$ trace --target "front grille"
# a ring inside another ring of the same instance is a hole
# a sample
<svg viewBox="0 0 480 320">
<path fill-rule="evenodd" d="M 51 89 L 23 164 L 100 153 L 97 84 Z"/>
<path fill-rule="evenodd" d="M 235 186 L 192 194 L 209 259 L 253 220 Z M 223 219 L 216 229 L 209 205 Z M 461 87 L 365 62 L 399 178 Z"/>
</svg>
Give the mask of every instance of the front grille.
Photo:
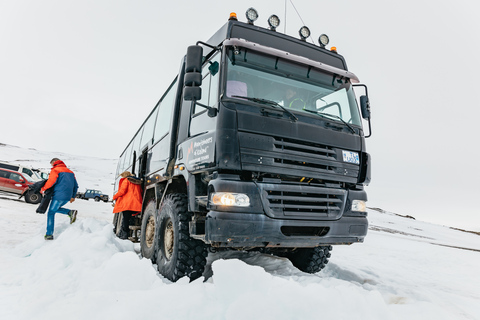
<svg viewBox="0 0 480 320">
<path fill-rule="evenodd" d="M 336 220 L 342 216 L 346 197 L 346 191 L 341 189 L 308 186 L 302 185 L 279 184 L 257 183 L 262 192 L 262 199 L 268 215 L 273 218 L 292 219 Z"/>
<path fill-rule="evenodd" d="M 294 154 L 299 152 L 308 154 L 313 155 L 318 155 L 326 157 L 331 157 L 331 161 L 336 159 L 336 155 L 332 148 L 324 145 L 296 141 L 291 139 L 272 137 L 274 140 L 274 146 L 277 151 L 281 151 L 285 152 L 292 151 Z"/>
<path fill-rule="evenodd" d="M 278 137 L 266 136 L 250 133 L 238 132 L 240 146 L 242 169 L 252 171 L 272 174 L 293 176 L 318 179 L 326 181 L 345 183 L 356 183 L 359 172 L 359 166 L 354 164 L 344 162 L 341 153 L 341 149 L 335 148 L 320 144 Z"/>
</svg>

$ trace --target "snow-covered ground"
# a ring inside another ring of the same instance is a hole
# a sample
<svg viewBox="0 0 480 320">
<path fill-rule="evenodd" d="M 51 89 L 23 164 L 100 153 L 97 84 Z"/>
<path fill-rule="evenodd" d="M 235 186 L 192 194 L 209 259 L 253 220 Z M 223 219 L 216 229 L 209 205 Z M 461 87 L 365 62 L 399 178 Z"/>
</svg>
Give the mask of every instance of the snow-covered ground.
<svg viewBox="0 0 480 320">
<path fill-rule="evenodd" d="M 191 283 L 185 278 L 173 284 L 161 276 L 149 260 L 140 258 L 138 244 L 116 238 L 112 232 L 112 203 L 78 200 L 66 206 L 79 210 L 78 221 L 70 226 L 67 216 L 56 214 L 55 241 L 44 241 L 46 216 L 35 213 L 36 206 L 18 200 L 16 196 L 0 193 L 0 319 L 210 319 L 429 319 L 480 319 L 480 236 L 373 210 L 369 211 L 370 229 L 364 243 L 350 246 L 335 246 L 329 263 L 323 271 L 312 275 L 299 272 L 288 260 L 256 253 L 210 254 L 205 276 Z M 47 168 L 50 158 L 57 156 L 75 171 L 81 187 L 90 188 L 95 184 L 106 193 L 111 193 L 116 160 L 90 158 L 51 153 L 0 145 L 0 160 L 33 160 Z"/>
</svg>

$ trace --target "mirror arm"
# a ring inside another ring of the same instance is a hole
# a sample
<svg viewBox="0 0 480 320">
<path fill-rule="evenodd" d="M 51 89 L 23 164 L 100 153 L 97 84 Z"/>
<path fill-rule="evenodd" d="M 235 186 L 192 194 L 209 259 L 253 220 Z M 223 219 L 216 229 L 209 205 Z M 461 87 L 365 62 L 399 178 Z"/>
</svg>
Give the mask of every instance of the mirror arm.
<svg viewBox="0 0 480 320">
<path fill-rule="evenodd" d="M 200 103 L 196 101 L 193 101 L 191 102 L 202 107 L 208 110 L 208 112 L 209 116 L 213 117 L 217 115 L 218 111 L 218 109 Z"/>
<path fill-rule="evenodd" d="M 369 138 L 372 134 L 371 125 L 370 116 L 368 119 L 369 133 L 366 137 L 365 135 L 365 138 Z"/>
<path fill-rule="evenodd" d="M 208 47 L 213 49 L 216 50 L 220 50 L 221 47 L 217 46 L 213 46 L 207 43 L 201 41 L 197 41 L 196 43 L 197 47 L 200 43 L 201 44 Z"/>
<path fill-rule="evenodd" d="M 367 98 L 368 105 L 368 109 L 369 115 L 368 119 L 369 133 L 365 138 L 369 138 L 372 134 L 371 127 L 371 118 L 370 109 L 370 105 L 368 97 L 368 90 L 366 85 L 364 84 L 352 84 L 353 87 L 363 87 L 365 91 L 365 94 Z"/>
</svg>

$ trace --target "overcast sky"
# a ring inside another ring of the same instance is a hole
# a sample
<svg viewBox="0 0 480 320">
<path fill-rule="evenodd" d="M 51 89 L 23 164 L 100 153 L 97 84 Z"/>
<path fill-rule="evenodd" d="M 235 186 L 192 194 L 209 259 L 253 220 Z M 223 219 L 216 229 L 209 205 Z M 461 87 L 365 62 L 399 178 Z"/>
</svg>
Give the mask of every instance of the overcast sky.
<svg viewBox="0 0 480 320">
<path fill-rule="evenodd" d="M 223 1 L 84 0 L 80 1 L 58 0 L 0 0 L 0 142 L 23 147 L 116 159 L 177 73 L 180 61 L 188 46 L 199 40 L 205 41 L 227 21 L 230 12 L 237 12 L 240 20 L 245 21 L 244 13 L 250 6 L 256 8 L 260 15 L 257 25 L 267 26 L 266 19 L 275 12 L 282 20 L 278 31 L 297 36 L 302 23 L 290 1 Z M 376 0 L 313 1 L 309 0 L 294 0 L 294 4 L 304 22 L 311 30 L 315 43 L 321 33 L 329 34 L 331 44 L 346 58 L 348 66 L 368 87 L 372 108 L 373 136 L 367 140 L 367 147 L 373 158 L 373 180 L 368 189 L 369 205 L 424 220 L 472 229 L 480 230 L 480 205 L 475 202 L 480 193 L 480 171 L 477 167 L 480 157 L 478 122 L 480 118 L 477 78 L 480 73 L 480 20 L 477 15 L 480 6 L 475 0 L 439 1 L 406 0 L 395 2 Z"/>
</svg>

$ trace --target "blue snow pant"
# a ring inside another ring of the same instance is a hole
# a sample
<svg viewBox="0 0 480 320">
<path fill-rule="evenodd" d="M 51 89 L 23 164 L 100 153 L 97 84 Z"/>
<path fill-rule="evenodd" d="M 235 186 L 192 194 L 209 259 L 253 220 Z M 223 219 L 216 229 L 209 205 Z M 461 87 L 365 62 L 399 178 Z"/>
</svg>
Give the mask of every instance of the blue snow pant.
<svg viewBox="0 0 480 320">
<path fill-rule="evenodd" d="M 68 215 L 70 211 L 69 209 L 64 208 L 62 207 L 70 201 L 68 200 L 52 200 L 50 204 L 49 209 L 47 215 L 47 224 L 46 235 L 53 235 L 54 229 L 55 215 L 57 212 L 63 214 Z"/>
</svg>

